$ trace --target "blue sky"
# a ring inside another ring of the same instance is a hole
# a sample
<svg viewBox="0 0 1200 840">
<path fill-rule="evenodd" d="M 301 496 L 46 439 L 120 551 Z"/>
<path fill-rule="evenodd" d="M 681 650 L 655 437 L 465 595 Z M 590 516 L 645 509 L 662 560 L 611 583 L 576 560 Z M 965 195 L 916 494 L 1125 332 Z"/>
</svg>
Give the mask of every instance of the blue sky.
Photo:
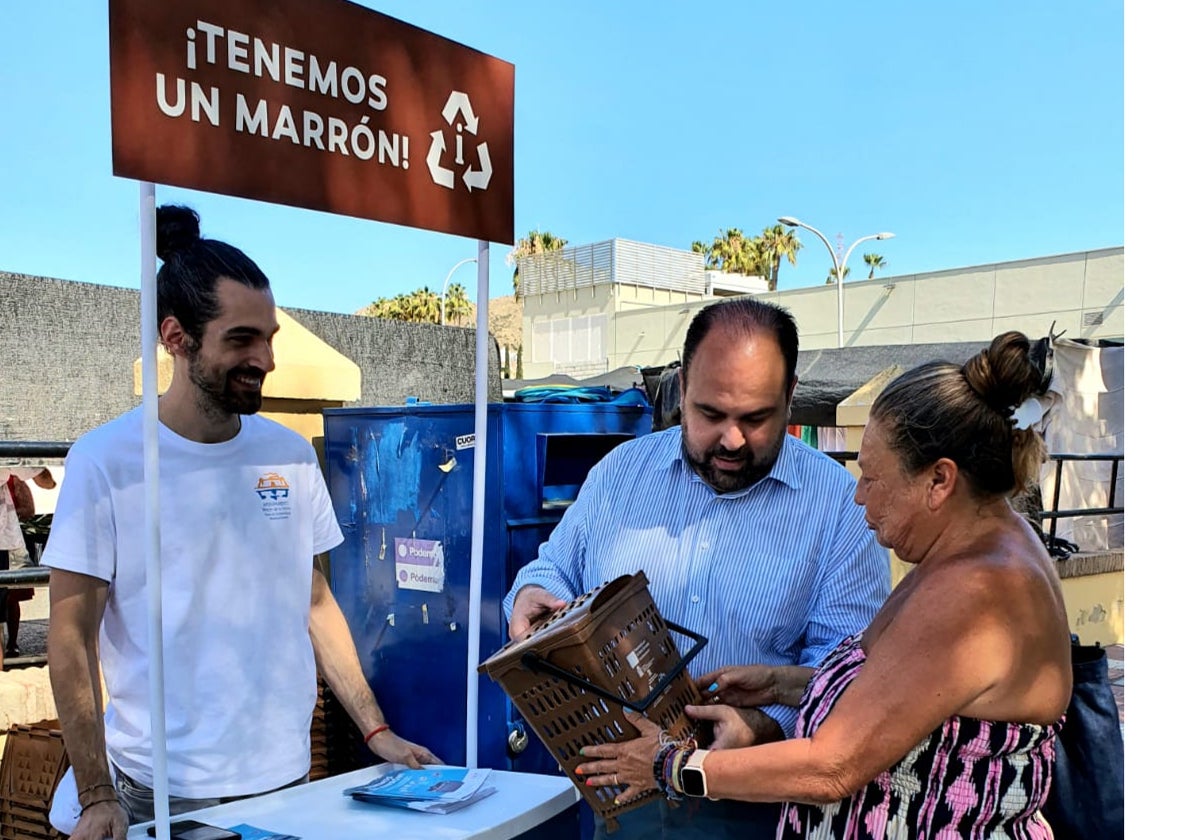
<svg viewBox="0 0 1200 840">
<path fill-rule="evenodd" d="M 979 2 L 712 2 L 369 2 L 364 5 L 509 61 L 516 67 L 515 162 L 517 236 L 539 226 L 580 245 L 617 236 L 682 248 L 732 226 L 755 234 L 782 214 L 795 216 L 848 243 L 883 229 L 897 237 L 852 254 L 850 281 L 866 277 L 860 254 L 875 249 L 887 258 L 886 276 L 1124 245 L 1123 7 L 1112 0 Z M 138 281 L 137 183 L 112 176 L 108 87 L 107 2 L 56 0 L 50 3 L 0 3 L 0 162 L 0 269 L 136 288 Z M 158 200 L 189 203 L 200 212 L 204 232 L 242 247 L 270 276 L 280 305 L 353 313 L 374 299 L 427 285 L 438 291 L 451 265 L 476 253 L 473 240 L 317 212 L 159 186 Z M 781 268 L 781 289 L 822 283 L 831 263 L 821 243 L 805 233 L 798 265 Z M 505 246 L 492 245 L 491 296 L 512 290 Z M 454 275 L 476 296 L 470 267 Z"/>
</svg>

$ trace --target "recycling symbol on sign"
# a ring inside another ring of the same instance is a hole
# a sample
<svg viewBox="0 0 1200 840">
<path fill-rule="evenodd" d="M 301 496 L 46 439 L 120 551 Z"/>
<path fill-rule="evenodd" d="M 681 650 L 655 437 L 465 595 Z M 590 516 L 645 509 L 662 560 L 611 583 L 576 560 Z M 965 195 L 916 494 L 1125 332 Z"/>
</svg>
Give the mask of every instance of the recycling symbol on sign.
<svg viewBox="0 0 1200 840">
<path fill-rule="evenodd" d="M 473 112 L 468 94 L 453 90 L 442 110 L 442 116 L 448 125 L 455 126 L 456 132 L 453 164 L 457 167 L 464 165 L 463 142 L 464 129 L 472 135 L 478 135 L 478 118 Z M 455 188 L 455 169 L 442 166 L 442 161 L 448 148 L 443 129 L 431 133 L 431 145 L 426 157 L 426 163 L 433 181 L 440 186 L 450 189 Z M 477 144 L 478 168 L 469 163 L 461 178 L 468 191 L 486 189 L 492 175 L 492 169 L 487 142 Z M 461 121 L 455 122 L 461 113 Z"/>
</svg>

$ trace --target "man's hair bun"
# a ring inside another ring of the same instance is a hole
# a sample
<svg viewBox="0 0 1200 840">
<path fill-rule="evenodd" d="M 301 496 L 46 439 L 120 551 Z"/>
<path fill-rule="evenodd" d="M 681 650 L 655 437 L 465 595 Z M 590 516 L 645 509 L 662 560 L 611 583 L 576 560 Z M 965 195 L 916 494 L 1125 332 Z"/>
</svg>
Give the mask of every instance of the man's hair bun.
<svg viewBox="0 0 1200 840">
<path fill-rule="evenodd" d="M 187 250 L 200 239 L 200 220 L 198 215 L 192 208 L 176 205 L 166 205 L 156 208 L 156 254 L 165 262 L 174 254 Z"/>
</svg>

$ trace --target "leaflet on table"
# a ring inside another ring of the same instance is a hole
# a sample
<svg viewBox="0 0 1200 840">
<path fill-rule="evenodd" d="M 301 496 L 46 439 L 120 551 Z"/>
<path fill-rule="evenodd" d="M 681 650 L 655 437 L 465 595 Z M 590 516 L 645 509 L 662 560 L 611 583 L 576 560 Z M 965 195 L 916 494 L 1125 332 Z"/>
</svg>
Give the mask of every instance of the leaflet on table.
<svg viewBox="0 0 1200 840">
<path fill-rule="evenodd" d="M 228 829 L 241 835 L 242 840 L 301 840 L 301 838 L 295 835 L 278 833 L 255 827 L 245 824 L 241 824 L 232 826 Z"/>
<path fill-rule="evenodd" d="M 402 768 L 388 772 L 365 784 L 346 789 L 342 793 L 366 801 L 378 801 L 382 800 L 432 802 L 442 803 L 469 800 L 480 790 L 490 773 L 488 769 L 474 769 L 450 767 L 429 767 L 420 769 Z"/>
<path fill-rule="evenodd" d="M 495 793 L 497 789 L 493 787 L 482 787 L 469 797 L 465 799 L 448 801 L 410 800 L 386 798 L 364 798 L 360 795 L 353 797 L 358 801 L 437 814 L 448 814 L 466 807 Z"/>
</svg>

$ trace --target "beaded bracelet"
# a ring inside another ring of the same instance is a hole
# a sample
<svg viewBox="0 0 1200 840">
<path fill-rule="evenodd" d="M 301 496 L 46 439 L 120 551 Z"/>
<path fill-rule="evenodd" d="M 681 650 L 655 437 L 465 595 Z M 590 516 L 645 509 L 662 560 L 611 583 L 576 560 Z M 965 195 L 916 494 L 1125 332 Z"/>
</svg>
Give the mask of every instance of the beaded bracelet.
<svg viewBox="0 0 1200 840">
<path fill-rule="evenodd" d="M 655 757 L 653 767 L 653 775 L 657 788 L 671 801 L 679 801 L 684 798 L 670 787 L 667 776 L 664 769 L 673 754 L 679 750 L 678 744 L 673 741 L 668 741 L 661 746 Z"/>
<path fill-rule="evenodd" d="M 678 779 L 679 771 L 688 758 L 698 745 L 694 736 L 681 741 L 674 739 L 665 731 L 659 731 L 659 741 L 660 747 L 655 756 L 652 768 L 652 775 L 659 790 L 672 802 L 678 802 L 687 798 L 681 793 L 682 789 Z"/>
</svg>

